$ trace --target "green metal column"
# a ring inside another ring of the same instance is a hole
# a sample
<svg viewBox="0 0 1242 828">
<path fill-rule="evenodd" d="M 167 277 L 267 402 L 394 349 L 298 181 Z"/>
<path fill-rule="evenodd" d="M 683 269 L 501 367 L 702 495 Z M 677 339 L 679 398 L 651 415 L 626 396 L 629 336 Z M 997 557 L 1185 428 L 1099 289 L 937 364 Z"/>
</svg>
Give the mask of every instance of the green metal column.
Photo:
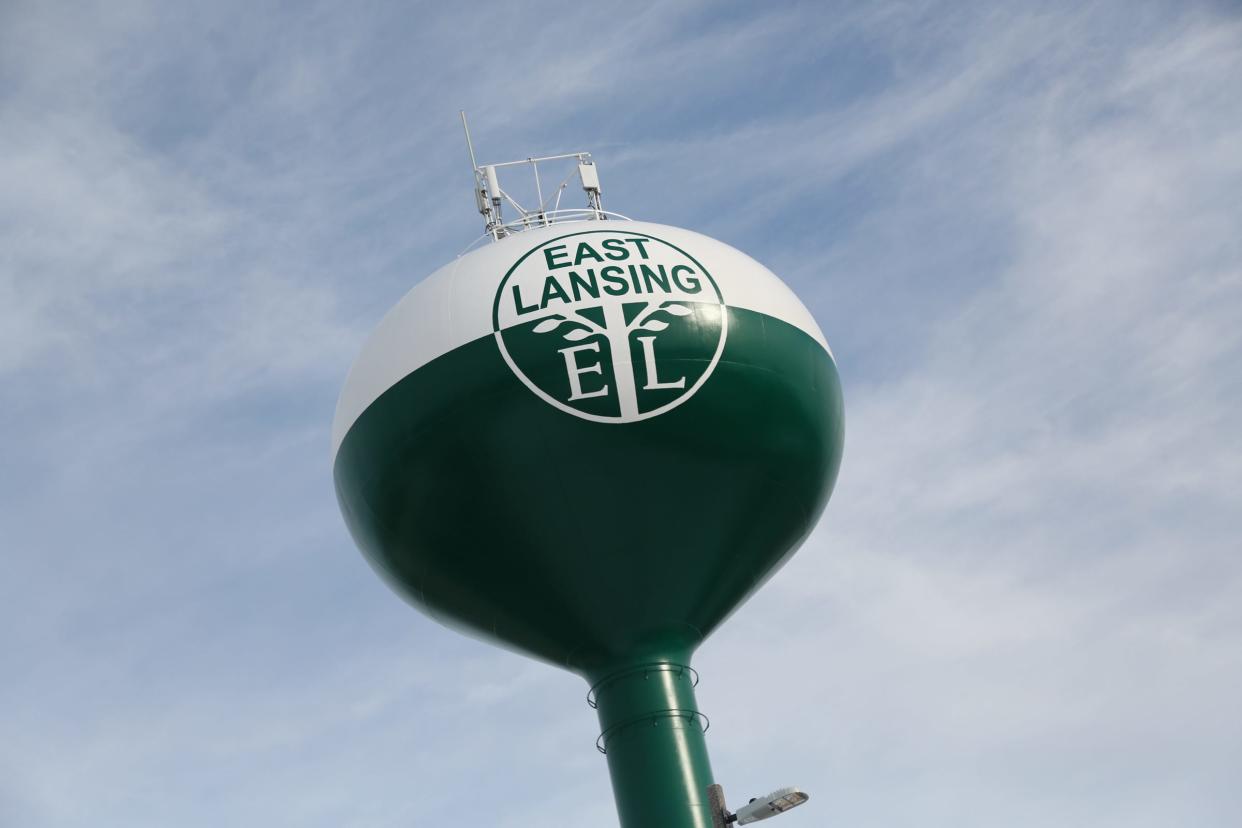
<svg viewBox="0 0 1242 828">
<path fill-rule="evenodd" d="M 706 790 L 713 780 L 705 742 L 706 717 L 698 711 L 693 688 L 698 678 L 690 666 L 665 660 L 631 665 L 597 677 L 588 700 L 597 708 L 602 732 L 597 745 L 606 755 L 622 828 L 713 828 Z"/>
</svg>

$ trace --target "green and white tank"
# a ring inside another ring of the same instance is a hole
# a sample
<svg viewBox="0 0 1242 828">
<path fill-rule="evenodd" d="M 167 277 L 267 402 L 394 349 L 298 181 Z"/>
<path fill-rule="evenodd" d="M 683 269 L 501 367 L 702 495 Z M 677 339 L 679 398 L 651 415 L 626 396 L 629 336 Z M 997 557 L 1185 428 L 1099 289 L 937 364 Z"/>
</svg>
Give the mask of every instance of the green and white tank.
<svg viewBox="0 0 1242 828">
<path fill-rule="evenodd" d="M 351 369 L 338 405 L 332 436 L 337 495 L 351 533 L 372 565 L 412 604 L 443 623 L 577 672 L 593 684 L 623 826 L 710 826 L 702 790 L 711 781 L 688 664 L 694 649 L 795 551 L 818 521 L 835 481 L 844 440 L 841 392 L 833 355 L 813 317 L 791 291 L 765 267 L 726 244 L 684 229 L 631 221 L 581 221 L 520 232 L 460 257 L 413 288 L 381 322 Z"/>
</svg>

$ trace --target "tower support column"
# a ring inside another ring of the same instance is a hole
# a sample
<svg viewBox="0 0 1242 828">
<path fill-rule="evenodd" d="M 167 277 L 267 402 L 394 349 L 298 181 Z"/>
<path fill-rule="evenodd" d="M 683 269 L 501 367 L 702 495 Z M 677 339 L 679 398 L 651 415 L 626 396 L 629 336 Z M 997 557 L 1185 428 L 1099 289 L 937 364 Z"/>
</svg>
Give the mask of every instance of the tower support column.
<svg viewBox="0 0 1242 828">
<path fill-rule="evenodd" d="M 708 721 L 698 709 L 693 689 L 698 675 L 687 665 L 663 660 L 625 666 L 597 677 L 588 699 L 597 709 L 602 732 L 596 745 L 606 756 L 622 828 L 712 828 L 713 820 L 706 790 L 713 781 L 704 735 Z"/>
</svg>

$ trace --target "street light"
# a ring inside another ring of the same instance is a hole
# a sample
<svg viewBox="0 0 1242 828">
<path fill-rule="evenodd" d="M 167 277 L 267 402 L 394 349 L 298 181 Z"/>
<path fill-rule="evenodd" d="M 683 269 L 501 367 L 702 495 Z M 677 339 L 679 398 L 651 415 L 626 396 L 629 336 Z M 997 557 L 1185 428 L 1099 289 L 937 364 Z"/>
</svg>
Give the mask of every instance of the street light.
<svg viewBox="0 0 1242 828">
<path fill-rule="evenodd" d="M 738 825 L 744 825 L 760 821 L 789 810 L 806 802 L 810 796 L 795 787 L 789 787 L 780 789 L 764 797 L 753 799 L 736 813 L 736 820 Z"/>
<path fill-rule="evenodd" d="M 745 825 L 761 821 L 778 814 L 783 813 L 804 803 L 809 799 L 809 795 L 795 787 L 782 788 L 765 796 L 753 799 L 736 813 L 730 813 L 726 807 L 722 788 L 717 784 L 708 787 L 709 800 L 715 828 L 723 828 L 735 822 L 739 825 Z"/>
</svg>

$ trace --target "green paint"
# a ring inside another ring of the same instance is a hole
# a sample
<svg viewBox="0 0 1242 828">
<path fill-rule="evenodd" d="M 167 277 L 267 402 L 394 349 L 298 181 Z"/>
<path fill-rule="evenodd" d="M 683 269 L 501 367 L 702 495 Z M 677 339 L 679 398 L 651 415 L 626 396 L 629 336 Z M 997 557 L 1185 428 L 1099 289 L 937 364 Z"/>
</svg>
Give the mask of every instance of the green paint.
<svg viewBox="0 0 1242 828">
<path fill-rule="evenodd" d="M 405 598 L 446 625 L 573 670 L 593 683 L 622 672 L 626 674 L 598 688 L 601 729 L 625 725 L 607 737 L 610 770 L 624 828 L 700 828 L 711 825 L 703 804 L 711 773 L 699 724 L 667 710 L 697 710 L 689 685 L 664 673 L 640 681 L 628 670 L 647 663 L 688 664 L 694 649 L 789 557 L 812 529 L 829 496 L 839 466 L 843 434 L 842 405 L 836 367 L 821 345 L 785 321 L 728 307 L 727 337 L 718 365 L 695 394 L 664 414 L 629 423 L 597 423 L 557 409 L 527 389 L 504 362 L 492 336 L 482 337 L 425 365 L 388 390 L 353 424 L 340 447 L 334 470 L 337 492 L 349 528 L 368 559 Z M 661 380 L 703 371 L 702 346 L 691 339 L 659 358 Z M 540 385 L 564 382 L 565 358 L 551 347 L 523 362 L 523 370 Z"/>
<path fill-rule="evenodd" d="M 706 790 L 713 780 L 704 738 L 706 719 L 698 710 L 693 689 L 694 673 L 679 662 L 658 662 L 622 668 L 599 678 L 591 690 L 598 707 L 601 732 L 599 745 L 606 753 L 622 826 L 711 828 L 712 820 L 707 805 Z"/>
</svg>

